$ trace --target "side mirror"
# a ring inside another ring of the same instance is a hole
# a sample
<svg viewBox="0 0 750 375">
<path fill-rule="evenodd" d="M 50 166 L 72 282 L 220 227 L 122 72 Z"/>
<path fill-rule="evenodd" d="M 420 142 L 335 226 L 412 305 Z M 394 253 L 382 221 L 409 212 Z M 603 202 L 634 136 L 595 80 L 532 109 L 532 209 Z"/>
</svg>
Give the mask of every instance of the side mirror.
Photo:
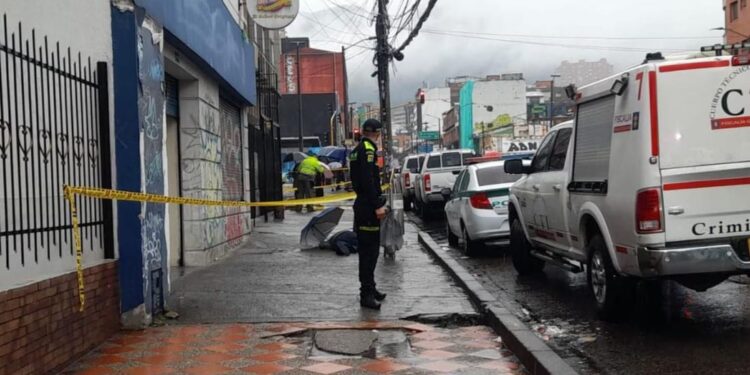
<svg viewBox="0 0 750 375">
<path fill-rule="evenodd" d="M 524 167 L 523 161 L 519 159 L 509 160 L 505 161 L 504 165 L 504 169 L 505 173 L 510 174 L 523 174 L 528 173 L 528 169 Z"/>
</svg>

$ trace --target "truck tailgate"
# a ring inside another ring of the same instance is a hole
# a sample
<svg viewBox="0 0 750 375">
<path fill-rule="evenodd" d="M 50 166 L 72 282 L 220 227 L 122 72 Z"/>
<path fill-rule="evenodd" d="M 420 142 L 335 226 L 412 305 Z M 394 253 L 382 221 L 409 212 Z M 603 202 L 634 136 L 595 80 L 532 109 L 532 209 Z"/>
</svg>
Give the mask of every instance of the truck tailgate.
<svg viewBox="0 0 750 375">
<path fill-rule="evenodd" d="M 701 240 L 721 238 L 750 238 L 750 175 L 750 163 L 735 163 L 705 167 L 685 168 L 662 171 L 664 211 L 666 238 L 668 242 Z"/>
</svg>

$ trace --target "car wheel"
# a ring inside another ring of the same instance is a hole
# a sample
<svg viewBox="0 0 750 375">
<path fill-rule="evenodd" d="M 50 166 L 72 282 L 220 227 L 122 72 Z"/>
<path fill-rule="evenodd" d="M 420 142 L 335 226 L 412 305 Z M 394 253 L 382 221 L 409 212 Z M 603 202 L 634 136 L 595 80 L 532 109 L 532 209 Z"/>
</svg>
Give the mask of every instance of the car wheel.
<svg viewBox="0 0 750 375">
<path fill-rule="evenodd" d="M 604 320 L 618 320 L 622 317 L 624 301 L 626 297 L 627 292 L 628 281 L 617 273 L 614 268 L 608 251 L 605 242 L 600 234 L 597 234 L 592 237 L 587 247 L 589 258 L 587 270 L 587 276 L 589 287 L 594 297 L 596 304 L 598 316 Z"/>
<path fill-rule="evenodd" d="M 411 211 L 412 207 L 412 199 L 410 198 L 404 197 L 403 200 L 403 207 L 405 212 L 407 212 Z"/>
<path fill-rule="evenodd" d="M 448 240 L 449 245 L 453 247 L 457 247 L 459 243 L 459 237 L 452 233 L 452 232 L 449 225 L 446 219 L 446 229 Z"/>
<path fill-rule="evenodd" d="M 422 220 L 426 222 L 429 221 L 429 207 L 427 203 L 421 202 L 423 203 L 419 204 L 418 211 L 419 209 L 419 215 Z"/>
<path fill-rule="evenodd" d="M 544 267 L 545 263 L 543 260 L 535 257 L 531 254 L 532 247 L 525 234 L 520 220 L 516 218 L 511 224 L 510 243 L 512 262 L 519 275 L 527 275 L 541 272 Z"/>
<path fill-rule="evenodd" d="M 462 237 L 463 241 L 462 246 L 462 251 L 466 256 L 471 257 L 477 254 L 480 249 L 482 244 L 480 242 L 472 240 L 469 235 L 464 225 L 461 225 L 462 231 Z"/>
</svg>

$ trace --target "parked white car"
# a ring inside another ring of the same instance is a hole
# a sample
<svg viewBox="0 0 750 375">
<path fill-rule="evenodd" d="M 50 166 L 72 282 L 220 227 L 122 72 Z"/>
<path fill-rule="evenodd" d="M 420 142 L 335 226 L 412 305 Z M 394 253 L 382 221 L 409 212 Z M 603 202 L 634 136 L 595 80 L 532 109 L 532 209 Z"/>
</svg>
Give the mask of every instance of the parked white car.
<svg viewBox="0 0 750 375">
<path fill-rule="evenodd" d="M 403 160 L 401 164 L 402 168 L 401 168 L 398 181 L 401 187 L 400 191 L 401 191 L 403 200 L 404 210 L 409 211 L 411 210 L 414 198 L 414 194 L 415 178 L 419 175 L 421 167 L 425 159 L 425 155 L 408 155 Z"/>
<path fill-rule="evenodd" d="M 513 183 L 519 179 L 519 175 L 506 174 L 504 170 L 504 161 L 494 161 L 467 166 L 457 177 L 448 202 L 445 207 L 446 219 L 446 229 L 450 246 L 458 246 L 461 238 L 462 250 L 468 257 L 475 254 L 486 241 L 509 244 L 510 226 L 508 218 L 509 190 Z"/>
<path fill-rule="evenodd" d="M 466 159 L 473 157 L 474 155 L 472 150 L 444 150 L 434 152 L 427 154 L 421 168 L 419 177 L 415 179 L 415 196 L 414 203 L 420 217 L 424 220 L 429 220 L 434 212 L 442 212 L 447 198 L 443 193 L 443 189 L 453 187 L 457 176 L 466 164 Z"/>
</svg>

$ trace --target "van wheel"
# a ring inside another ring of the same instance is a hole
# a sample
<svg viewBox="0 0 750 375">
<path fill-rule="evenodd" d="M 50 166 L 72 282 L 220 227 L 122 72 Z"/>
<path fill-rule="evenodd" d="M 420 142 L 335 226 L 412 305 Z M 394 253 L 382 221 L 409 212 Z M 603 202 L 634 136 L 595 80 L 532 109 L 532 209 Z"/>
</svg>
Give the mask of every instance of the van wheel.
<svg viewBox="0 0 750 375">
<path fill-rule="evenodd" d="M 452 247 L 457 247 L 459 242 L 459 237 L 452 233 L 452 232 L 449 225 L 446 219 L 446 229 L 448 240 L 449 245 Z"/>
<path fill-rule="evenodd" d="M 602 319 L 611 321 L 618 320 L 622 317 L 624 300 L 627 296 L 626 293 L 628 281 L 618 274 L 613 267 L 611 259 L 605 243 L 600 233 L 596 234 L 591 239 L 588 246 L 589 260 L 587 270 L 587 277 L 589 286 L 595 298 L 598 316 Z"/>
<path fill-rule="evenodd" d="M 464 225 L 461 225 L 462 231 L 462 236 L 463 242 L 462 247 L 462 251 L 466 256 L 471 257 L 475 255 L 480 249 L 482 244 L 480 242 L 472 240 L 471 239 Z"/>
<path fill-rule="evenodd" d="M 527 239 L 520 221 L 516 217 L 511 224 L 510 242 L 511 256 L 514 267 L 519 275 L 526 275 L 541 272 L 544 267 L 545 263 L 544 261 L 531 255 L 532 246 Z"/>
</svg>

